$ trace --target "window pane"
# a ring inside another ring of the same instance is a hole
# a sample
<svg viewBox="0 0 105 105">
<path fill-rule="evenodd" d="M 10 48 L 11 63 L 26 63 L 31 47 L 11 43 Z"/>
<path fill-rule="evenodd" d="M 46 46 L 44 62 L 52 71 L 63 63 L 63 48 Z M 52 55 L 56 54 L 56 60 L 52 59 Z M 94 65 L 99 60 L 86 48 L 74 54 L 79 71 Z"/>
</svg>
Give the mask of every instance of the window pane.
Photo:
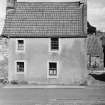
<svg viewBox="0 0 105 105">
<path fill-rule="evenodd" d="M 53 75 L 53 70 L 49 70 L 49 74 L 52 75 Z"/>
<path fill-rule="evenodd" d="M 57 64 L 55 63 L 49 63 L 49 68 L 53 68 L 51 69 L 56 68 Z"/>
<path fill-rule="evenodd" d="M 51 38 L 51 41 L 58 41 L 58 38 Z"/>
<path fill-rule="evenodd" d="M 25 42 L 22 40 L 18 40 L 19 45 L 20 44 L 23 44 Z"/>
<path fill-rule="evenodd" d="M 54 70 L 54 75 L 57 75 L 57 70 Z"/>
<path fill-rule="evenodd" d="M 20 44 L 18 46 L 18 50 L 23 50 L 24 48 L 24 46 Z"/>
</svg>

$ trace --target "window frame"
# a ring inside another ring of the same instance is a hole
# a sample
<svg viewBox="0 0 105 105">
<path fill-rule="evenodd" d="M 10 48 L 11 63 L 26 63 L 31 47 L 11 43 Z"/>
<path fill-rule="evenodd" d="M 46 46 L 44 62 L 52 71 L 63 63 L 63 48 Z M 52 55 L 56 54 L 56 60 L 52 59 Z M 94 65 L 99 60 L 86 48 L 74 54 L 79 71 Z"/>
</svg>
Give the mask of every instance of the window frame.
<svg viewBox="0 0 105 105">
<path fill-rule="evenodd" d="M 26 74 L 26 61 L 24 60 L 16 60 L 15 63 L 15 74 Z M 24 62 L 24 72 L 18 72 L 17 69 L 17 62 Z"/>
<path fill-rule="evenodd" d="M 16 52 L 25 52 L 25 39 L 21 38 L 17 38 L 19 39 L 16 39 Z M 18 50 L 18 42 L 19 40 L 23 40 L 24 44 L 22 45 L 24 46 L 23 50 Z"/>
<path fill-rule="evenodd" d="M 48 79 L 53 78 L 54 79 L 58 78 L 59 72 L 59 62 L 57 61 L 48 61 L 47 64 L 47 77 Z M 57 65 L 57 75 L 49 75 L 49 63 L 56 63 Z"/>
</svg>

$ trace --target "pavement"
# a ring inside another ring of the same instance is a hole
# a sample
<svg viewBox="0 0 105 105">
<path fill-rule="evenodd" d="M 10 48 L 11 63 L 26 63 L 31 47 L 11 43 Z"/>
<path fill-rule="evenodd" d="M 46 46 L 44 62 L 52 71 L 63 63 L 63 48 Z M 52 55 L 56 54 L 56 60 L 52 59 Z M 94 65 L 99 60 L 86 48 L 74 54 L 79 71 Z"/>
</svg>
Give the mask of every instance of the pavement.
<svg viewBox="0 0 105 105">
<path fill-rule="evenodd" d="M 64 85 L 7 85 L 2 88 L 85 88 L 87 86 L 72 86 L 66 85 L 68 86 Z"/>
<path fill-rule="evenodd" d="M 105 87 L 105 83 L 103 84 L 96 84 L 86 85 L 88 86 L 84 85 L 42 85 L 28 84 L 10 84 L 4 85 L 0 85 L 1 88 L 69 88 L 67 89 L 72 88 L 78 88 L 76 89 L 81 88 L 93 87 L 91 88 L 95 87 L 99 88 L 98 87 L 100 88 Z"/>
<path fill-rule="evenodd" d="M 92 87 L 94 88 L 92 88 L 86 87 L 84 88 L 72 88 L 68 89 L 62 88 L 42 88 L 44 89 L 40 88 L 20 88 L 22 89 L 18 88 L 1 88 L 0 91 L 0 105 L 105 105 L 105 87 L 101 88 Z"/>
</svg>

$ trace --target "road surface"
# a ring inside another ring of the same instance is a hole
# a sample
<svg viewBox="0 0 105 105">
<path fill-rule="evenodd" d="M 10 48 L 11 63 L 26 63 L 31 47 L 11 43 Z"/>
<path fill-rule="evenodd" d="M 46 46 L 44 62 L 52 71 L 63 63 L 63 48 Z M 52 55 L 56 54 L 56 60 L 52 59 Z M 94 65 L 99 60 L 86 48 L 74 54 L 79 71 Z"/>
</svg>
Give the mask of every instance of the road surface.
<svg viewBox="0 0 105 105">
<path fill-rule="evenodd" d="M 105 105 L 105 87 L 101 88 L 94 87 L 92 88 L 86 87 L 88 88 L 81 88 L 77 89 L 79 88 L 62 89 L 47 88 L 45 89 L 46 88 L 40 89 L 34 89 L 30 88 L 26 89 L 21 89 L 17 88 L 19 89 L 13 88 L 15 89 L 0 89 L 0 105 Z"/>
</svg>

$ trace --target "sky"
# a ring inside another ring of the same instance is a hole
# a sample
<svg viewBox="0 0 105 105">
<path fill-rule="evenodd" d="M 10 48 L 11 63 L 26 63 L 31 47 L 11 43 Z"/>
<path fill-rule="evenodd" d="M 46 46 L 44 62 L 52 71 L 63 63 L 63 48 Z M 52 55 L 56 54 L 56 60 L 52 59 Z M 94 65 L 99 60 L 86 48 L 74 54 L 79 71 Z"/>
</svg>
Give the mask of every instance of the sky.
<svg viewBox="0 0 105 105">
<path fill-rule="evenodd" d="M 87 10 L 87 18 L 91 25 L 95 26 L 97 29 L 98 30 L 103 31 L 101 32 L 105 32 L 105 0 L 87 0 L 88 7 Z M 4 23 L 6 11 L 6 0 L 0 0 L 0 32 L 1 34 Z M 34 2 L 40 1 L 44 1 L 42 2 L 47 1 L 55 1 L 60 2 L 58 1 L 62 2 L 63 1 L 63 2 L 68 1 L 75 1 L 77 0 L 16 0 L 19 2 L 27 2 L 36 1 Z"/>
</svg>

